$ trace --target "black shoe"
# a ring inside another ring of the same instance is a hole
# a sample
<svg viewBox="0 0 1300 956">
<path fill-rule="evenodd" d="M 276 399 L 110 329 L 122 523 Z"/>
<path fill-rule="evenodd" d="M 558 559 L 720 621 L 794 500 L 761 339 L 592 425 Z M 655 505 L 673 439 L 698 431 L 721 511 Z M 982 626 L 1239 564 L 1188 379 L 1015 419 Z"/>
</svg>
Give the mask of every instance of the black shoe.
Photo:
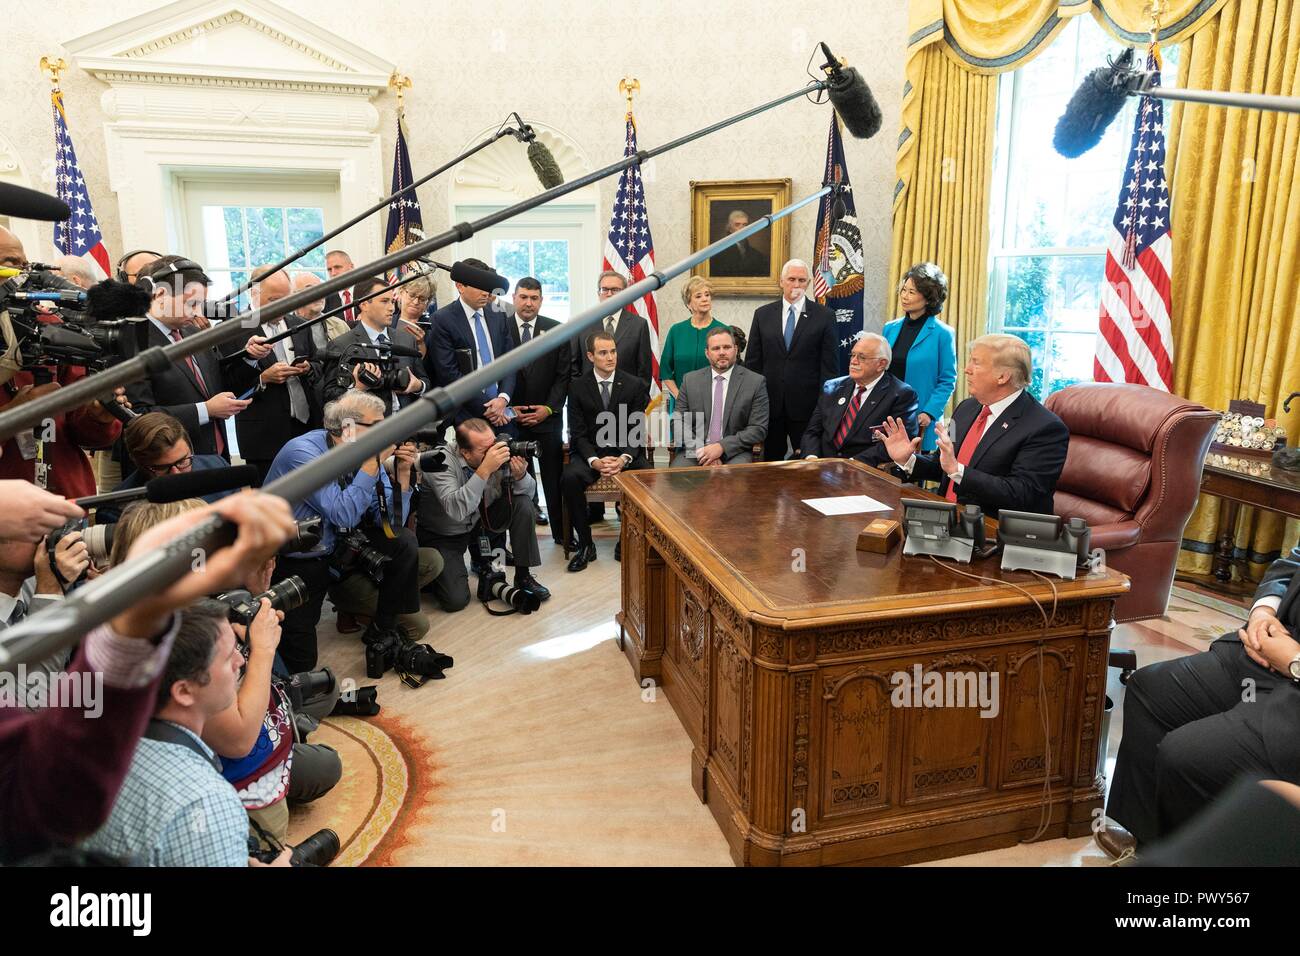
<svg viewBox="0 0 1300 956">
<path fill-rule="evenodd" d="M 535 596 L 541 601 L 545 601 L 549 599 L 551 595 L 550 591 L 539 582 L 528 572 L 516 574 L 514 585 L 517 588 L 529 592 Z"/>
<path fill-rule="evenodd" d="M 536 526 L 550 526 L 549 518 L 546 512 L 539 510 L 536 517 Z"/>
<path fill-rule="evenodd" d="M 616 542 L 613 556 L 616 561 L 621 561 L 621 540 Z"/>
<path fill-rule="evenodd" d="M 571 572 L 578 572 L 586 569 L 589 562 L 596 560 L 597 556 L 596 550 L 593 543 L 592 545 L 580 546 L 569 562 L 567 568 Z"/>
</svg>

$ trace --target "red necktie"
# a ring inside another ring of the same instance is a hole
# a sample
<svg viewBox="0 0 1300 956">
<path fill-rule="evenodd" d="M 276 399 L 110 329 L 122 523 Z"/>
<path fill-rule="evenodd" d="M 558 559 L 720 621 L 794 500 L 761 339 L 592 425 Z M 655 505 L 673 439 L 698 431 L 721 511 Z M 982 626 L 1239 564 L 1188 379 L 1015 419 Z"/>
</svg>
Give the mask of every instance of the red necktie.
<svg viewBox="0 0 1300 956">
<path fill-rule="evenodd" d="M 848 435 L 860 406 L 864 390 L 863 386 L 858 386 L 849 402 L 845 413 L 835 433 L 833 440 L 834 447 L 838 450 L 842 446 Z"/>
<path fill-rule="evenodd" d="M 201 393 L 205 399 L 211 397 L 208 388 L 195 360 L 193 355 L 186 356 L 185 361 Z M 225 444 L 224 429 L 223 423 L 219 420 L 211 420 L 214 429 L 217 454 L 224 455 Z M 178 328 L 171 331 L 171 337 L 174 342 L 181 342 L 182 334 Z"/>
<path fill-rule="evenodd" d="M 352 293 L 348 290 L 344 290 L 341 294 L 342 303 L 346 307 L 342 313 L 344 321 L 350 326 L 354 326 L 356 321 L 353 308 L 351 307 L 352 299 Z"/>
<path fill-rule="evenodd" d="M 958 463 L 964 466 L 968 465 L 981 439 L 991 412 L 989 406 L 985 405 L 978 414 L 971 427 L 965 435 L 957 456 Z M 957 484 L 950 479 L 945 496 L 949 501 L 956 502 Z"/>
</svg>

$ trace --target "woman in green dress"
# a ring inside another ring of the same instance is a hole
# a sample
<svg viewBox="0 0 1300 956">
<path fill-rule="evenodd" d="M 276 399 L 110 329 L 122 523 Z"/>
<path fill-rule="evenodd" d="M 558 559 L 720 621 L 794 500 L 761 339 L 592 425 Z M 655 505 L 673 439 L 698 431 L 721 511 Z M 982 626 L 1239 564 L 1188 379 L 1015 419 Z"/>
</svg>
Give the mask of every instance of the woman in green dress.
<svg viewBox="0 0 1300 956">
<path fill-rule="evenodd" d="M 689 321 L 675 323 L 669 330 L 661 350 L 660 363 L 660 378 L 664 391 L 669 394 L 668 415 L 672 415 L 682 379 L 685 375 L 708 364 L 705 348 L 708 332 L 713 328 L 729 328 L 725 324 L 713 318 L 711 311 L 713 289 L 708 280 L 700 275 L 688 280 L 682 291 L 682 298 L 690 313 Z"/>
</svg>

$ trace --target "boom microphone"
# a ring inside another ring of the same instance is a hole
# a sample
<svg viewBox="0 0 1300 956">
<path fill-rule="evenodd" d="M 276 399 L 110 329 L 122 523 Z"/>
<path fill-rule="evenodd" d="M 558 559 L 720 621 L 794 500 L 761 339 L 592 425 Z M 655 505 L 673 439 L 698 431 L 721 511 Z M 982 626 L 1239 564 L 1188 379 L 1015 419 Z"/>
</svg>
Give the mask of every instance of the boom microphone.
<svg viewBox="0 0 1300 956">
<path fill-rule="evenodd" d="M 1134 49 L 1129 47 L 1116 59 L 1108 59 L 1108 66 L 1096 68 L 1086 77 L 1069 102 L 1056 127 L 1053 142 L 1058 154 L 1075 159 L 1099 143 L 1108 127 L 1123 108 L 1130 93 L 1129 83 L 1133 75 Z"/>
<path fill-rule="evenodd" d="M 563 175 L 548 147 L 538 139 L 532 127 L 523 121 L 516 111 L 510 116 L 518 122 L 518 128 L 512 128 L 508 131 L 520 142 L 527 144 L 527 157 L 543 188 L 551 189 L 564 183 Z"/>
<path fill-rule="evenodd" d="M 824 42 L 819 44 L 828 61 L 821 68 L 827 73 L 829 96 L 833 107 L 849 133 L 857 139 L 869 139 L 878 133 L 882 124 L 882 114 L 878 104 L 866 83 L 856 69 L 842 65 Z"/>
<path fill-rule="evenodd" d="M 68 205 L 56 197 L 34 190 L 10 184 L 0 183 L 0 215 L 17 218 L 42 221 L 65 221 L 70 217 L 71 211 Z"/>
<path fill-rule="evenodd" d="M 494 294 L 501 295 L 505 294 L 509 288 L 509 281 L 495 272 L 476 267 L 461 261 L 454 262 L 449 270 L 451 278 L 454 282 Z"/>
<path fill-rule="evenodd" d="M 76 499 L 75 503 L 87 511 L 92 510 L 105 504 L 144 499 L 152 503 L 169 503 L 191 498 L 202 498 L 215 493 L 234 490 L 254 484 L 258 477 L 257 469 L 250 464 L 161 476 L 150 480 L 140 487 L 122 490 Z"/>
</svg>

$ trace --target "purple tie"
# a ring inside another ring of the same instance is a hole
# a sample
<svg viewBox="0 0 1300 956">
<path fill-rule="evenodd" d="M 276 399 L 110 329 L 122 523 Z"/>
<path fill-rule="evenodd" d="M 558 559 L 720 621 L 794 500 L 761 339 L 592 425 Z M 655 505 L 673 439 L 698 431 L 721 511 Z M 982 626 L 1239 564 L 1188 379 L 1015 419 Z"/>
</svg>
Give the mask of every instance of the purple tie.
<svg viewBox="0 0 1300 956">
<path fill-rule="evenodd" d="M 725 379 L 723 375 L 715 375 L 715 382 L 711 418 L 708 432 L 707 443 L 711 444 L 719 442 L 722 438 L 723 418 L 724 388 Z"/>
</svg>

